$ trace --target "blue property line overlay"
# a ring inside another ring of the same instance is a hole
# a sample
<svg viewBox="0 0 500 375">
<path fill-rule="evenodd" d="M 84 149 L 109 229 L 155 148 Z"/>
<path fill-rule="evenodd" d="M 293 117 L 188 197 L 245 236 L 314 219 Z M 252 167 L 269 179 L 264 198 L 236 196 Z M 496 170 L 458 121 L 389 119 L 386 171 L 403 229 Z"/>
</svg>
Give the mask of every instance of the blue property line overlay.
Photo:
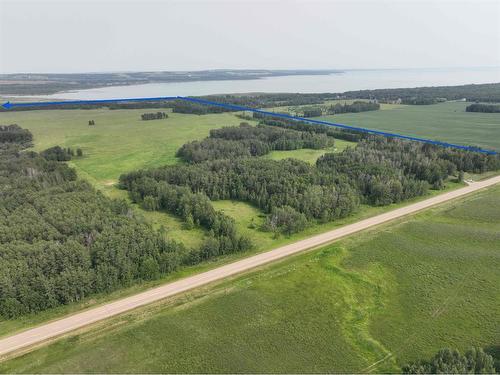
<svg viewBox="0 0 500 375">
<path fill-rule="evenodd" d="M 55 102 L 36 102 L 14 103 L 6 102 L 1 106 L 5 109 L 9 109 L 17 107 L 34 107 L 56 105 L 93 104 L 99 104 L 123 102 L 163 101 L 172 100 L 182 100 L 205 105 L 216 106 L 241 111 L 248 111 L 274 117 L 282 118 L 314 124 L 324 125 L 349 130 L 388 137 L 409 140 L 451 148 L 453 148 L 492 155 L 496 155 L 497 151 L 481 149 L 477 147 L 460 145 L 422 138 L 403 135 L 347 125 L 318 120 L 285 114 L 266 111 L 238 105 L 221 103 L 198 98 L 178 96 L 168 96 L 164 97 L 136 98 L 107 99 L 101 100 L 53 101 Z"/>
<path fill-rule="evenodd" d="M 37 107 L 41 106 L 60 105 L 88 104 L 102 104 L 106 103 L 127 102 L 139 102 L 148 101 L 171 100 L 175 100 L 180 98 L 178 97 L 153 97 L 149 98 L 135 98 L 115 99 L 93 100 L 62 101 L 44 102 L 28 102 L 14 103 L 6 102 L 1 106 L 5 109 L 9 109 L 17 107 L 31 107 L 35 106 Z"/>
</svg>

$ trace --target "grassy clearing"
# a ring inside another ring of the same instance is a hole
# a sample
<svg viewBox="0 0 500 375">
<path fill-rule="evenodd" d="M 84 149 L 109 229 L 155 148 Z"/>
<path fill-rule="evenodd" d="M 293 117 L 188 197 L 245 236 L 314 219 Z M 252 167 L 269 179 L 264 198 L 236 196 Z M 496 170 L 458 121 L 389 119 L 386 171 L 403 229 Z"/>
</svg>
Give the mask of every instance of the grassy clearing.
<svg viewBox="0 0 500 375">
<path fill-rule="evenodd" d="M 0 372 L 42 372 L 46 373 L 87 372 L 288 372 L 395 372 L 403 363 L 416 358 L 426 358 L 443 346 L 463 348 L 473 345 L 487 346 L 496 344 L 500 338 L 500 301 L 496 292 L 499 282 L 500 250 L 498 246 L 500 229 L 500 212 L 497 208 L 500 191 L 498 186 L 488 190 L 356 236 L 245 275 L 125 315 L 0 365 Z"/>
<path fill-rule="evenodd" d="M 280 160 L 289 158 L 293 158 L 301 160 L 314 165 L 318 158 L 326 153 L 336 152 L 340 152 L 349 147 L 354 147 L 357 143 L 341 140 L 335 139 L 335 146 L 331 148 L 317 150 L 309 149 L 288 150 L 282 151 L 273 151 L 263 157 L 268 158 L 274 160 Z"/>
</svg>

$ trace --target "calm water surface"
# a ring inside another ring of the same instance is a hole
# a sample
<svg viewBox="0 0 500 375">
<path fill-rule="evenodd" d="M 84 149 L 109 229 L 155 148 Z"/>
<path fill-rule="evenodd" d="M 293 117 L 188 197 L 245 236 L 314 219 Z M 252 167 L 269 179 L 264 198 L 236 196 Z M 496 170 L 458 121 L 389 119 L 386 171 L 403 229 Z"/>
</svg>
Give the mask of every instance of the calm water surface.
<svg viewBox="0 0 500 375">
<path fill-rule="evenodd" d="M 78 99 L 103 99 L 133 97 L 175 96 L 195 96 L 213 94 L 264 92 L 269 93 L 285 92 L 300 93 L 337 92 L 366 89 L 430 86 L 438 86 L 500 82 L 500 67 L 495 68 L 415 69 L 381 70 L 350 70 L 340 74 L 304 76 L 295 76 L 275 77 L 252 80 L 185 82 L 179 83 L 160 83 L 125 86 L 119 86 L 64 92 L 46 96 L 43 98 Z"/>
</svg>

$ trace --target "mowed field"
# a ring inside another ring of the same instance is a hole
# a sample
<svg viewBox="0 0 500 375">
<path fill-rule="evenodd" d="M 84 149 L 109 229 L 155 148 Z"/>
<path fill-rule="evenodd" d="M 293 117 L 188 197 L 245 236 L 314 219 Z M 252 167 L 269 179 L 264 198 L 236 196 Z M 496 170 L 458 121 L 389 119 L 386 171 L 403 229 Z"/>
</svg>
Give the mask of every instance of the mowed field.
<svg viewBox="0 0 500 375">
<path fill-rule="evenodd" d="M 500 213 L 498 206 L 500 186 L 487 190 L 362 234 L 264 268 L 258 271 L 122 316 L 23 356 L 0 364 L 0 372 L 54 373 L 79 372 L 194 372 L 249 372 L 394 372 L 406 361 L 429 357 L 441 347 L 454 347 L 462 350 L 474 345 L 497 351 L 500 340 L 500 300 L 497 287 L 500 282 Z"/>
<path fill-rule="evenodd" d="M 470 113 L 465 111 L 466 106 L 470 104 L 465 102 L 446 102 L 432 105 L 382 105 L 382 110 L 348 114 L 342 114 L 330 116 L 323 116 L 318 119 L 361 127 L 386 131 L 465 145 L 474 145 L 500 151 L 500 113 Z"/>
</svg>

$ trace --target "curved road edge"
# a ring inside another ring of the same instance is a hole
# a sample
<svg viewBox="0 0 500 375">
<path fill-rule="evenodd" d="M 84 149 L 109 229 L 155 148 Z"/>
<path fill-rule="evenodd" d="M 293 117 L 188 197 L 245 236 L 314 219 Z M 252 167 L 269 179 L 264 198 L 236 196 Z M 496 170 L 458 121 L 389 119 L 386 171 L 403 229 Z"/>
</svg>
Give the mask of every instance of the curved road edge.
<svg viewBox="0 0 500 375">
<path fill-rule="evenodd" d="M 176 281 L 109 303 L 38 326 L 4 338 L 0 340 L 0 358 L 10 354 L 91 324 L 160 300 L 254 268 L 286 257 L 307 250 L 313 249 L 362 230 L 367 229 L 448 201 L 496 184 L 500 182 L 500 175 L 485 180 L 472 183 L 468 186 L 415 203 L 351 224 L 284 246 L 262 253 L 192 276 Z"/>
</svg>

